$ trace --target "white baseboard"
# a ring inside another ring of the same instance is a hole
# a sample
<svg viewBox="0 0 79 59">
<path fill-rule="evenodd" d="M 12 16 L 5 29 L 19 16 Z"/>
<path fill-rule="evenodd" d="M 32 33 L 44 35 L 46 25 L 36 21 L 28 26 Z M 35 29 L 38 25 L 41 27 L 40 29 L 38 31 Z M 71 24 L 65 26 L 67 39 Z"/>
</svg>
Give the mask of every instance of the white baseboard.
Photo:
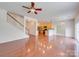
<svg viewBox="0 0 79 59">
<path fill-rule="evenodd" d="M 66 36 L 62 34 L 57 34 L 55 35 L 62 36 Z"/>
</svg>

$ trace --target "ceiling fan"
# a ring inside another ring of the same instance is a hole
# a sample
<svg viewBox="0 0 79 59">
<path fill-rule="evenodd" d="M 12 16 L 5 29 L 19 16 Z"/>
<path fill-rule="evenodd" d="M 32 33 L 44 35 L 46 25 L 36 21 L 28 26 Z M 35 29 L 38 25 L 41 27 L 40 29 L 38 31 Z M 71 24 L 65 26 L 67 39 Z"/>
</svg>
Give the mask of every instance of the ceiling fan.
<svg viewBox="0 0 79 59">
<path fill-rule="evenodd" d="M 38 14 L 37 10 L 38 11 L 42 11 L 42 9 L 40 8 L 35 8 L 35 3 L 33 2 L 31 2 L 31 6 L 30 7 L 22 6 L 22 7 L 30 10 L 26 13 L 34 12 L 32 13 Z"/>
</svg>

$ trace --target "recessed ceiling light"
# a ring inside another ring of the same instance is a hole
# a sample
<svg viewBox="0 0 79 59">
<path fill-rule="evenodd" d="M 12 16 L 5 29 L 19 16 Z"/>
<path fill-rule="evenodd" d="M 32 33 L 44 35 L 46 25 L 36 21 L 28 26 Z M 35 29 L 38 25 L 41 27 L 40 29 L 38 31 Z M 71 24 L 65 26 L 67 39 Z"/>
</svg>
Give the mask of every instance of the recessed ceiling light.
<svg viewBox="0 0 79 59">
<path fill-rule="evenodd" d="M 38 49 L 41 50 L 41 48 Z"/>
<path fill-rule="evenodd" d="M 61 52 L 60 55 L 63 56 L 66 54 L 63 52 Z"/>
<path fill-rule="evenodd" d="M 42 51 L 44 55 L 45 51 L 45 50 Z"/>
<path fill-rule="evenodd" d="M 52 47 L 52 45 L 48 46 L 47 45 L 47 49 L 53 48 Z"/>
<path fill-rule="evenodd" d="M 39 44 L 42 46 L 42 43 Z"/>
<path fill-rule="evenodd" d="M 50 45 L 49 48 L 52 48 L 52 45 Z"/>
<path fill-rule="evenodd" d="M 45 48 L 46 46 L 44 43 L 43 47 Z"/>
<path fill-rule="evenodd" d="M 27 51 L 28 52 L 32 51 L 28 48 Z"/>
</svg>

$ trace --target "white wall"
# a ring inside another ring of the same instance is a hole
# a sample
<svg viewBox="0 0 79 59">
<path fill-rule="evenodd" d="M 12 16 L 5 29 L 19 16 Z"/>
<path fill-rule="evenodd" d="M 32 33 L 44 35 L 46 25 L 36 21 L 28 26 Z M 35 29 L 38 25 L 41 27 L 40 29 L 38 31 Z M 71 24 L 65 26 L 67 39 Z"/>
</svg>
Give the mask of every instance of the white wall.
<svg viewBox="0 0 79 59">
<path fill-rule="evenodd" d="M 75 37 L 75 25 L 74 20 L 68 20 L 67 22 L 66 20 L 66 24 L 65 27 L 66 25 L 65 32 L 65 36 L 68 37 Z"/>
<path fill-rule="evenodd" d="M 22 31 L 8 23 L 7 20 L 7 16 L 6 13 L 8 12 L 2 9 L 0 9 L 0 43 L 2 43 L 16 40 L 21 39 L 27 37 L 26 33 L 25 35 L 24 32 L 25 31 Z"/>
<path fill-rule="evenodd" d="M 76 40 L 78 36 L 79 37 L 78 35 L 77 37 L 78 32 L 77 32 L 79 29 L 77 29 L 77 26 L 79 22 L 79 14 L 78 16 L 75 20 L 75 38 Z"/>
<path fill-rule="evenodd" d="M 75 47 L 75 54 L 76 54 L 76 56 L 78 56 L 79 57 L 79 25 L 78 24 L 79 24 L 79 14 L 78 17 L 75 19 L 75 39 L 76 39 L 76 42 L 78 42 L 76 43 L 76 47 Z M 77 26 L 78 25 L 78 26 Z"/>
</svg>

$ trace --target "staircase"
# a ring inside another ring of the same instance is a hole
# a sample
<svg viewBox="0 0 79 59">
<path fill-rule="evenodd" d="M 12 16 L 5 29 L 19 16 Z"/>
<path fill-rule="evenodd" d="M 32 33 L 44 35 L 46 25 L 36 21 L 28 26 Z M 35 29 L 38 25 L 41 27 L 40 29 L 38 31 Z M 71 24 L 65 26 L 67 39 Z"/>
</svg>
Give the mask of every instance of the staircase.
<svg viewBox="0 0 79 59">
<path fill-rule="evenodd" d="M 7 12 L 7 22 L 18 29 L 22 31 L 24 31 L 24 16 L 11 12 Z M 26 29 L 26 34 L 25 32 L 27 39 L 29 37 L 28 33 L 28 29 Z"/>
</svg>

